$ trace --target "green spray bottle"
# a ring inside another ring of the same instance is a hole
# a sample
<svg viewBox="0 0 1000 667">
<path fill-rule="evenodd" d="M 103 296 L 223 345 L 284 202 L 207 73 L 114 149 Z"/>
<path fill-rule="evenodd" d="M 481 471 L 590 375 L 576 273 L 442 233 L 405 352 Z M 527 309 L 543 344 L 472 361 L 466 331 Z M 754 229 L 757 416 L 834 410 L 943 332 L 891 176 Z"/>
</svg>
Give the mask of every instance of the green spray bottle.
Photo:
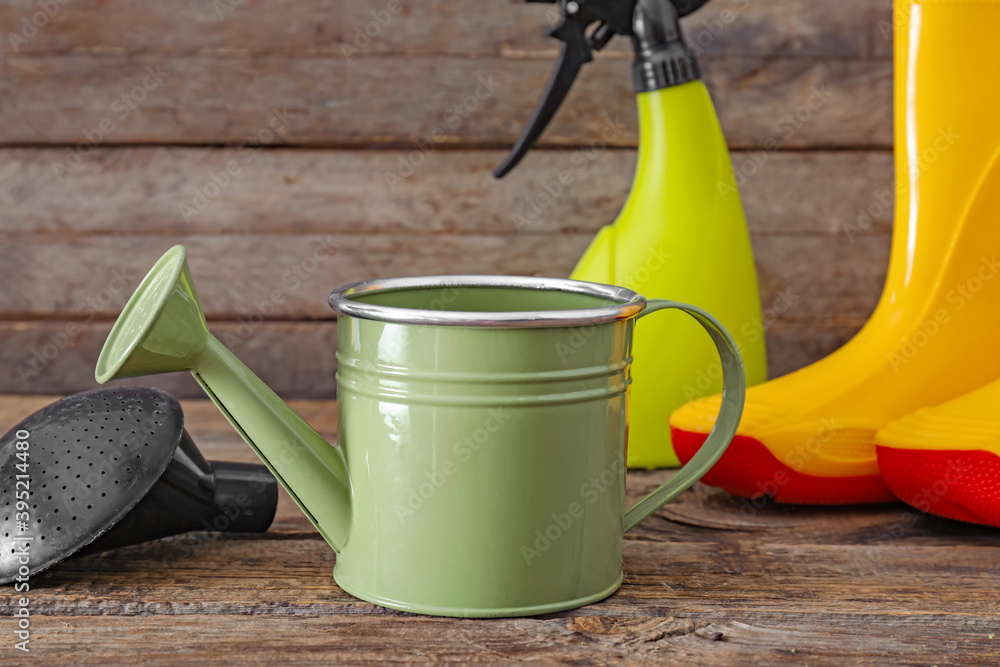
<svg viewBox="0 0 1000 667">
<path fill-rule="evenodd" d="M 559 0 L 561 19 L 549 34 L 563 41 L 560 57 L 539 105 L 512 152 L 494 174 L 498 179 L 510 171 L 530 150 L 556 112 L 583 65 L 616 34 L 631 36 L 635 53 L 632 76 L 637 98 L 640 138 L 637 169 L 630 195 L 616 221 L 599 232 L 571 275 L 574 279 L 625 286 L 652 298 L 665 298 L 693 304 L 713 313 L 735 337 L 743 355 L 748 386 L 767 380 L 765 340 L 755 266 L 746 222 L 725 140 L 695 57 L 683 41 L 679 19 L 703 6 L 708 0 Z M 669 418 L 674 409 L 695 398 L 721 392 L 721 366 L 716 353 L 694 324 L 679 317 L 666 318 L 636 328 L 633 374 L 628 460 L 631 467 L 655 468 L 680 465 L 669 443 Z"/>
</svg>

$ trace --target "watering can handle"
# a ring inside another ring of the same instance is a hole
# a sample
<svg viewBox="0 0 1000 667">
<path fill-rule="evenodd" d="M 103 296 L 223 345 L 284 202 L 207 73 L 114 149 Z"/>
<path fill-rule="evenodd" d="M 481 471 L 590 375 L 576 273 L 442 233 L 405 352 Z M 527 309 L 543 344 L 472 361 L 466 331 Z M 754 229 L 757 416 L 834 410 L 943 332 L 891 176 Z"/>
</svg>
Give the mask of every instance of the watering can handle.
<svg viewBox="0 0 1000 667">
<path fill-rule="evenodd" d="M 733 338 L 715 318 L 701 309 L 686 304 L 665 300 L 651 299 L 639 318 L 662 310 L 671 309 L 680 310 L 692 316 L 703 326 L 712 338 L 720 354 L 723 373 L 723 387 L 722 402 L 718 418 L 706 440 L 691 460 L 671 478 L 626 512 L 624 519 L 626 532 L 631 529 L 688 488 L 705 474 L 720 458 L 735 435 L 742 415 L 745 397 L 745 376 L 742 359 Z"/>
</svg>

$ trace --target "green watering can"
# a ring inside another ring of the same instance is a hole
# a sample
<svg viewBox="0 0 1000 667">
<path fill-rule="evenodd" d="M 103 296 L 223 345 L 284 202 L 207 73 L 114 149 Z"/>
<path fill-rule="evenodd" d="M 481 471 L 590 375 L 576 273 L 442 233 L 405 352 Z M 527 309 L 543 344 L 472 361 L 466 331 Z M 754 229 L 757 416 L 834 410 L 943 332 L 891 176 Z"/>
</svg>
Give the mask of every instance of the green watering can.
<svg viewBox="0 0 1000 667">
<path fill-rule="evenodd" d="M 690 305 L 650 300 L 624 288 L 568 280 L 482 276 L 391 279 L 357 283 L 334 290 L 329 301 L 338 314 L 338 445 L 329 444 L 208 332 L 182 246 L 175 246 L 158 261 L 131 298 L 109 336 L 97 364 L 97 381 L 188 370 L 338 554 L 333 578 L 345 591 L 364 600 L 399 610 L 443 616 L 488 617 L 543 614 L 593 603 L 613 593 L 622 583 L 622 535 L 692 484 L 719 459 L 736 431 L 744 401 L 744 370 L 734 340 L 712 316 Z M 720 352 L 724 373 L 724 398 L 716 428 L 689 464 L 630 510 L 624 506 L 632 334 L 640 317 L 668 308 L 686 312 L 704 327 Z"/>
</svg>

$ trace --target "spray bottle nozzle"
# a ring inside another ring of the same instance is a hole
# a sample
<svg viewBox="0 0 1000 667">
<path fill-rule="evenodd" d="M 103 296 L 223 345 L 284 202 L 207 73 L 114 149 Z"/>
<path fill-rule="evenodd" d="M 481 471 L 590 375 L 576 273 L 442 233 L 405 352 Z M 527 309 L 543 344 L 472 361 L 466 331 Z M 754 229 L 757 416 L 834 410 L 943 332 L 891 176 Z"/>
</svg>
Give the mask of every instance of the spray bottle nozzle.
<svg viewBox="0 0 1000 667">
<path fill-rule="evenodd" d="M 511 171 L 535 144 L 564 100 L 583 65 L 592 60 L 594 51 L 602 49 L 616 34 L 632 36 L 636 53 L 636 62 L 633 68 L 633 77 L 638 91 L 652 90 L 692 80 L 699 77 L 697 65 L 681 40 L 678 19 L 700 8 L 707 0 L 527 0 L 531 2 L 559 3 L 561 18 L 549 34 L 562 42 L 561 53 L 538 106 L 511 152 L 494 173 L 495 178 L 501 178 Z M 588 31 L 595 23 L 596 27 L 588 36 Z"/>
</svg>

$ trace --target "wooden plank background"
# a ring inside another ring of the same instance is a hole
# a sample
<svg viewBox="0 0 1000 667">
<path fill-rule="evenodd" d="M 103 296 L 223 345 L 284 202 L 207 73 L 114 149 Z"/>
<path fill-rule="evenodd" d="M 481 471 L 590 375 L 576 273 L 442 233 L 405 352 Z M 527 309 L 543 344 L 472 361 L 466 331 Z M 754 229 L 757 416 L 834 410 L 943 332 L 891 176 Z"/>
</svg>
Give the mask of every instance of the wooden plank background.
<svg viewBox="0 0 1000 667">
<path fill-rule="evenodd" d="M 74 0 L 58 6 L 41 28 L 30 29 L 39 6 L 32 0 L 1 0 L 0 5 L 0 281 L 0 393 L 67 393 L 93 386 L 92 366 L 114 318 L 151 263 L 172 244 L 185 243 L 212 328 L 283 396 L 318 398 L 334 396 L 334 316 L 325 303 L 328 290 L 347 281 L 387 276 L 469 272 L 566 276 L 596 230 L 612 221 L 627 193 L 635 161 L 636 125 L 627 40 L 619 40 L 588 67 L 538 149 L 508 178 L 497 183 L 490 175 L 532 111 L 556 56 L 556 42 L 545 37 L 552 8 L 512 1 L 402 0 L 396 15 L 383 3 L 358 0 Z M 733 152 L 754 243 L 765 309 L 790 290 L 797 300 L 767 331 L 772 375 L 782 374 L 830 353 L 857 331 L 877 302 L 886 270 L 892 210 L 892 85 L 891 0 L 715 0 L 686 21 Z M 537 202 L 544 181 L 566 165 L 576 149 L 594 157 L 585 173 L 519 230 L 511 219 Z M 191 380 L 168 376 L 153 383 L 185 395 L 199 395 Z M 865 210 L 872 226 L 858 238 L 845 233 Z M 593 145 L 608 121 L 621 127 L 608 146 Z M 317 243 L 330 252 L 321 262 L 312 260 Z"/>
</svg>

